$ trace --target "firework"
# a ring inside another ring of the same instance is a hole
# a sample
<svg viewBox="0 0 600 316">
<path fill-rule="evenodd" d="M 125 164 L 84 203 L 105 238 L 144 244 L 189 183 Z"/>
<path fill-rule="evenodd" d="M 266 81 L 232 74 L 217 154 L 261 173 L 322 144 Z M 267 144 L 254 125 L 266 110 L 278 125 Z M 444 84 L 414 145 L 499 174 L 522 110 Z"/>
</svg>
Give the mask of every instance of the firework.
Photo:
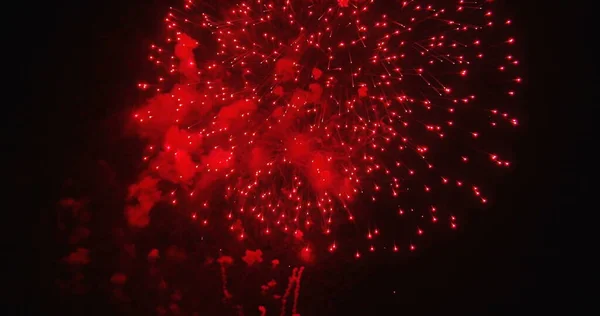
<svg viewBox="0 0 600 316">
<path fill-rule="evenodd" d="M 138 85 L 149 94 L 147 102 L 134 113 L 139 133 L 149 144 L 143 160 L 148 169 L 130 191 L 132 202 L 126 213 L 131 226 L 147 226 L 152 207 L 161 200 L 188 211 L 190 217 L 205 226 L 223 219 L 236 238 L 271 239 L 275 233 L 297 242 L 302 258 L 310 262 L 316 249 L 334 252 L 342 246 L 358 258 L 365 252 L 382 248 L 390 251 L 415 250 L 415 241 L 431 224 L 457 228 L 460 210 L 471 208 L 471 201 L 487 203 L 482 187 L 493 176 L 492 167 L 510 167 L 503 141 L 517 121 L 510 113 L 519 82 L 517 57 L 511 51 L 516 41 L 511 34 L 511 21 L 496 16 L 489 1 L 418 1 L 350 0 L 252 0 L 244 1 L 186 1 L 182 9 L 172 8 L 165 19 L 166 39 L 152 46 L 149 58 L 158 76 Z M 347 237 L 346 228 L 350 226 L 354 237 Z"/>
</svg>

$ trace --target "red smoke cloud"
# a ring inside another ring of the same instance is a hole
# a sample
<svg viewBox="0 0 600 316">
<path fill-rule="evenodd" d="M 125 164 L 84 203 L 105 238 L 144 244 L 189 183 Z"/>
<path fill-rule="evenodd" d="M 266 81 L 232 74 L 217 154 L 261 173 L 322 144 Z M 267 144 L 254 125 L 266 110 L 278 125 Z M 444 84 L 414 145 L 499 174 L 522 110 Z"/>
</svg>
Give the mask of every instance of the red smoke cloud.
<svg viewBox="0 0 600 316">
<path fill-rule="evenodd" d="M 146 176 L 140 180 L 137 184 L 134 184 L 129 187 L 129 199 L 134 199 L 133 203 L 127 206 L 125 212 L 128 222 L 131 226 L 138 227 L 146 227 L 149 223 L 149 213 L 152 208 L 161 198 L 161 193 L 157 188 L 158 180 L 148 176 Z"/>
</svg>

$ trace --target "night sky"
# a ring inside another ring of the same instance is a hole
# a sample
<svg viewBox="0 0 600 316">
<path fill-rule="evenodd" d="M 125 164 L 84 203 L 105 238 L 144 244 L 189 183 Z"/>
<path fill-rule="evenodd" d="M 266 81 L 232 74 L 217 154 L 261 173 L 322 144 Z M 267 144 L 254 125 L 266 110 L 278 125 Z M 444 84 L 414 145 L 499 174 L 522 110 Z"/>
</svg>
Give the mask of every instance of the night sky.
<svg viewBox="0 0 600 316">
<path fill-rule="evenodd" d="M 534 1 L 507 1 L 520 30 L 526 81 L 518 136 L 514 143 L 515 168 L 500 179 L 492 206 L 484 211 L 472 213 L 459 230 L 416 254 L 390 260 L 383 257 L 352 267 L 340 265 L 335 284 L 327 284 L 320 288 L 302 288 L 303 295 L 322 295 L 329 288 L 328 297 L 309 299 L 316 306 L 300 307 L 302 315 L 510 315 L 526 310 L 539 314 L 569 307 L 570 277 L 564 256 L 571 242 L 565 220 L 584 208 L 576 194 L 586 190 L 583 174 L 574 171 L 579 138 L 567 134 L 586 131 L 587 126 L 570 121 L 581 96 L 569 93 L 559 79 L 576 68 L 575 62 L 563 65 L 561 61 L 576 53 L 565 42 L 578 43 L 579 26 L 570 22 L 556 23 L 556 16 L 565 16 L 573 21 L 580 20 L 557 4 Z M 119 191 L 135 180 L 139 167 L 136 163 L 140 146 L 128 125 L 128 111 L 140 101 L 135 85 L 147 70 L 145 58 L 148 46 L 163 25 L 159 23 L 169 5 L 156 0 L 109 1 L 66 1 L 62 4 L 46 3 L 27 9 L 32 15 L 20 13 L 19 33 L 8 49 L 17 50 L 19 77 L 25 89 L 24 105 L 17 107 L 13 117 L 7 117 L 10 138 L 17 137 L 10 145 L 17 165 L 15 179 L 17 192 L 25 194 L 25 206 L 9 208 L 26 216 L 26 240 L 32 239 L 33 248 L 17 247 L 16 257 L 34 256 L 26 265 L 34 270 L 32 282 L 22 280 L 16 286 L 16 315 L 98 315 L 141 314 L 138 310 L 118 308 L 102 290 L 93 290 L 81 295 L 67 294 L 56 289 L 61 270 L 59 261 L 68 251 L 57 229 L 57 202 L 67 194 L 77 193 L 99 197 L 102 208 L 118 207 Z M 122 208 L 95 216 L 91 227 L 108 227 L 122 216 Z M 106 256 L 93 260 L 107 260 L 106 267 L 114 264 L 107 249 Z M 109 273 L 100 266 L 93 273 Z M 103 245 L 102 236 L 95 236 L 98 245 Z M 111 169 L 102 169 L 103 160 Z M 108 185 L 114 192 L 103 192 Z"/>
</svg>

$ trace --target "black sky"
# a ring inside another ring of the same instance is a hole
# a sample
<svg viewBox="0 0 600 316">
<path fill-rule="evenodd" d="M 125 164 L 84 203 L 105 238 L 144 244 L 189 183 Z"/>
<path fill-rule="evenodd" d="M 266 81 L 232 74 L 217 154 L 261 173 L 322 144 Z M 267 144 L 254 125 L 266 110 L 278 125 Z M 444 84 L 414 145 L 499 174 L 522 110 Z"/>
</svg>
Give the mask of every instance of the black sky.
<svg viewBox="0 0 600 316">
<path fill-rule="evenodd" d="M 572 93 L 564 78 L 575 71 L 591 52 L 586 51 L 578 21 L 585 21 L 582 10 L 536 1 L 509 1 L 519 28 L 525 53 L 523 64 L 527 67 L 526 84 L 519 139 L 515 142 L 516 170 L 501 180 L 496 196 L 502 197 L 484 214 L 474 215 L 452 240 L 441 241 L 426 251 L 398 262 L 378 262 L 377 270 L 368 266 L 356 273 L 349 271 L 350 284 L 331 294 L 331 315 L 359 315 L 376 305 L 380 311 L 374 315 L 510 315 L 528 310 L 537 314 L 574 308 L 577 304 L 572 303 L 574 276 L 566 255 L 573 241 L 567 219 L 579 215 L 585 207 L 577 195 L 591 191 L 585 185 L 586 175 L 575 171 L 575 166 L 582 161 L 577 154 L 581 136 L 592 129 L 581 123 L 585 116 L 583 109 L 586 79 Z M 20 247 L 14 256 L 23 257 L 33 254 L 34 260 L 27 262 L 33 269 L 34 282 L 23 281 L 16 285 L 16 315 L 49 315 L 55 312 L 65 315 L 90 315 L 109 310 L 104 297 L 58 298 L 53 293 L 55 251 L 60 248 L 54 237 L 54 205 L 59 198 L 65 179 L 82 175 L 82 171 L 99 159 L 116 162 L 127 145 L 120 140 L 125 128 L 115 128 L 114 121 L 124 125 L 123 110 L 135 104 L 135 85 L 145 66 L 147 47 L 159 29 L 167 6 L 156 0 L 108 1 L 67 1 L 61 4 L 47 3 L 26 10 L 32 15 L 22 15 L 16 38 L 6 49 L 17 51 L 19 77 L 25 90 L 22 102 L 8 123 L 11 154 L 16 158 L 15 181 L 17 191 L 31 197 L 21 209 L 26 215 L 26 226 L 33 228 L 24 239 L 33 239 L 34 248 Z M 119 165 L 114 172 L 126 174 L 135 166 Z M 383 312 L 385 307 L 395 312 Z"/>
</svg>

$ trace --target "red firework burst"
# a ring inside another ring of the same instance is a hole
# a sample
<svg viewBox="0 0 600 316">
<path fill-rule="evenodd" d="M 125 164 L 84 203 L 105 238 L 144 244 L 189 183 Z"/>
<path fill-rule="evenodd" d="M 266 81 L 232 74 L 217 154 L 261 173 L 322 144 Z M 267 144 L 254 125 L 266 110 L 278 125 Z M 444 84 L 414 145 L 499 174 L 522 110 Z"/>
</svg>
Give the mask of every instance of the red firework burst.
<svg viewBox="0 0 600 316">
<path fill-rule="evenodd" d="M 149 212 L 160 199 L 189 210 L 191 218 L 207 226 L 215 219 L 225 219 L 237 238 L 271 238 L 272 233 L 287 234 L 299 244 L 303 258 L 312 258 L 313 248 L 334 251 L 342 246 L 359 258 L 362 253 L 384 248 L 390 251 L 415 250 L 415 239 L 424 234 L 425 227 L 440 223 L 456 229 L 459 210 L 471 207 L 463 196 L 474 195 L 477 202 L 488 202 L 478 184 L 490 182 L 491 166 L 510 167 L 509 161 L 499 154 L 507 129 L 517 125 L 517 120 L 509 114 L 519 82 L 517 58 L 511 52 L 516 40 L 511 36 L 511 21 L 497 17 L 490 7 L 492 1 L 431 1 L 427 3 L 374 0 L 291 0 L 187 1 L 183 10 L 172 8 L 165 20 L 168 35 L 163 45 L 152 45 L 149 59 L 155 66 L 157 78 L 138 86 L 154 94 L 134 115 L 141 136 L 150 142 L 144 162 L 148 166 L 139 183 L 132 186 L 129 194 L 135 201 L 125 210 L 131 226 L 147 226 Z M 358 239 L 345 235 L 344 222 L 349 224 Z"/>
</svg>

